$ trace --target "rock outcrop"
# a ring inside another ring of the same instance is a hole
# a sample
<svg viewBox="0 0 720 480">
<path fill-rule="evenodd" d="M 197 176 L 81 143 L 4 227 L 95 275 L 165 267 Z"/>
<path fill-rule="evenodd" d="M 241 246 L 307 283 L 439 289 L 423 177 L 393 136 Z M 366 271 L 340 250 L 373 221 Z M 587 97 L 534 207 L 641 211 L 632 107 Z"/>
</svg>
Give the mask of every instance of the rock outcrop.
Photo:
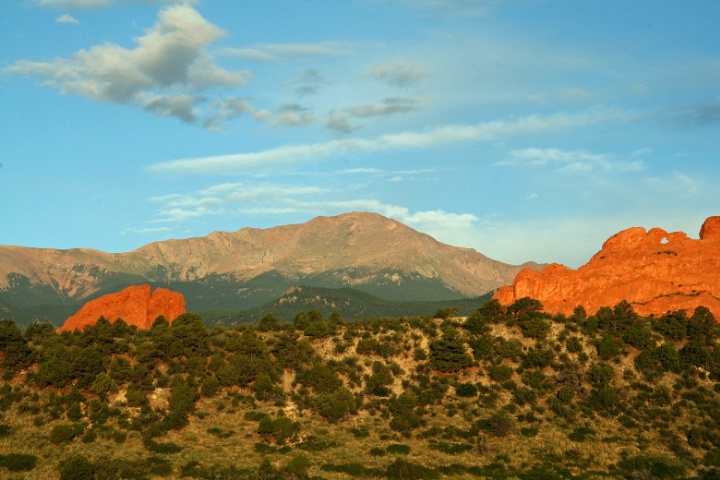
<svg viewBox="0 0 720 480">
<path fill-rule="evenodd" d="M 85 304 L 76 314 L 68 318 L 58 331 L 72 331 L 76 329 L 82 329 L 88 325 L 94 325 L 102 316 L 112 323 L 121 317 L 128 325 L 134 325 L 141 329 L 149 329 L 158 316 L 163 315 L 171 322 L 186 311 L 185 300 L 182 294 L 161 288 L 152 291 L 149 285 L 127 287 L 119 292 L 102 296 Z"/>
<path fill-rule="evenodd" d="M 648 231 L 640 227 L 629 228 L 609 238 L 598 253 L 586 264 L 575 271 L 558 264 L 552 264 L 539 271 L 526 269 L 519 273 L 511 286 L 502 287 L 492 296 L 505 306 L 520 298 L 531 297 L 540 301 L 547 312 L 571 314 L 576 306 L 583 306 L 590 315 L 603 306 L 611 307 L 624 300 L 630 302 L 635 310 L 642 315 L 661 315 L 670 310 L 686 310 L 691 313 L 698 306 L 707 306 L 720 321 L 720 216 L 707 218 L 701 229 L 699 240 L 692 239 L 682 232 L 669 233 L 657 227 Z"/>
</svg>

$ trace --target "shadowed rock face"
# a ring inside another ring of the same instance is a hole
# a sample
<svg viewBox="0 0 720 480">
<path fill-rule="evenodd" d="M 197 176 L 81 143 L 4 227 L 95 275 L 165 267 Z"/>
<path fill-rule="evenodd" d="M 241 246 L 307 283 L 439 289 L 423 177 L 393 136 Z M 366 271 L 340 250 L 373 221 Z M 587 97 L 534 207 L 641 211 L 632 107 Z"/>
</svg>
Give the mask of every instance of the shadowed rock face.
<svg viewBox="0 0 720 480">
<path fill-rule="evenodd" d="M 502 305 L 509 305 L 519 298 L 530 297 L 540 300 L 547 312 L 571 314 L 576 306 L 582 305 L 590 315 L 603 306 L 613 306 L 625 299 L 630 302 L 635 310 L 642 315 L 663 314 L 670 310 L 686 310 L 691 313 L 698 306 L 706 306 L 720 320 L 720 216 L 707 218 L 701 229 L 699 240 L 692 239 L 682 232 L 669 233 L 659 228 L 649 230 L 639 227 L 627 229 L 609 238 L 598 253 L 586 264 L 575 271 L 554 263 L 540 271 L 525 269 L 519 273 L 511 286 L 501 287 L 494 296 Z"/>
<path fill-rule="evenodd" d="M 119 292 L 105 295 L 87 303 L 74 315 L 68 318 L 58 331 L 72 331 L 76 329 L 82 329 L 88 325 L 94 325 L 102 316 L 112 323 L 121 317 L 128 325 L 134 325 L 141 329 L 149 330 L 156 318 L 162 315 L 171 322 L 177 317 L 185 312 L 185 300 L 182 294 L 162 288 L 158 288 L 153 292 L 150 285 L 128 287 Z"/>
</svg>

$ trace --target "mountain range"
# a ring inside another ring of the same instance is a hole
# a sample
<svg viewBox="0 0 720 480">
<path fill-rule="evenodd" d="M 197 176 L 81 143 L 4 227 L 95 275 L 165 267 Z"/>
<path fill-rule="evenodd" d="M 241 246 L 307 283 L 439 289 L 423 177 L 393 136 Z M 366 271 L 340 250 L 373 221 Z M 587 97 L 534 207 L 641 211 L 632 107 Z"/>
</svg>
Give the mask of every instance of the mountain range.
<svg viewBox="0 0 720 480">
<path fill-rule="evenodd" d="M 59 325 L 87 301 L 132 285 L 143 284 L 168 288 L 183 294 L 190 312 L 221 312 L 253 309 L 280 299 L 287 290 L 300 286 L 328 289 L 348 289 L 359 290 L 386 301 L 402 302 L 455 300 L 482 296 L 512 282 L 516 274 L 524 268 L 538 269 L 542 266 L 531 262 L 517 266 L 493 260 L 472 249 L 447 245 L 396 221 L 374 213 L 354 212 L 332 217 L 317 217 L 304 224 L 285 225 L 267 229 L 243 228 L 234 232 L 214 232 L 204 237 L 155 242 L 126 253 L 110 253 L 89 249 L 72 249 L 64 250 L 15 246 L 0 246 L 0 316 L 9 316 L 22 325 L 37 319 Z"/>
</svg>

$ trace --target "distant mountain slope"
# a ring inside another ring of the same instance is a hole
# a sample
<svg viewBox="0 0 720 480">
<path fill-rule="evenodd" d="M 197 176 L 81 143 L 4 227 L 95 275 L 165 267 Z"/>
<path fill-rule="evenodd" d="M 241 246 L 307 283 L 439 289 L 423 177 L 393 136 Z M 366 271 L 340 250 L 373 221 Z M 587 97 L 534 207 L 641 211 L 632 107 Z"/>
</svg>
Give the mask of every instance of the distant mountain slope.
<svg viewBox="0 0 720 480">
<path fill-rule="evenodd" d="M 217 310 L 204 311 L 202 315 L 207 325 L 231 325 L 245 323 L 257 323 L 266 313 L 271 313 L 281 321 L 291 322 L 297 313 L 317 309 L 326 319 L 336 310 L 344 320 L 352 320 L 362 318 L 379 318 L 424 315 L 432 315 L 441 309 L 458 307 L 461 315 L 468 315 L 480 307 L 491 298 L 492 292 L 478 297 L 447 300 L 425 301 L 395 301 L 385 300 L 368 293 L 350 288 L 335 289 L 319 287 L 292 287 L 278 298 L 264 305 L 243 311 L 236 312 Z"/>
<path fill-rule="evenodd" d="M 278 297 L 291 286 L 300 285 L 334 288 L 352 287 L 392 301 L 439 300 L 480 296 L 510 282 L 523 267 L 538 268 L 535 264 L 515 266 L 493 260 L 471 249 L 450 246 L 378 214 L 357 212 L 333 217 L 318 217 L 306 223 L 264 229 L 244 228 L 235 232 L 215 232 L 203 237 L 152 243 L 131 252 L 114 254 L 88 249 L 55 250 L 0 245 L 0 302 L 19 316 L 31 309 L 39 309 L 52 315 L 52 307 L 78 307 L 89 300 L 134 284 L 148 284 L 170 288 L 184 294 L 189 311 L 205 311 L 211 309 L 243 310 L 262 305 Z"/>
</svg>

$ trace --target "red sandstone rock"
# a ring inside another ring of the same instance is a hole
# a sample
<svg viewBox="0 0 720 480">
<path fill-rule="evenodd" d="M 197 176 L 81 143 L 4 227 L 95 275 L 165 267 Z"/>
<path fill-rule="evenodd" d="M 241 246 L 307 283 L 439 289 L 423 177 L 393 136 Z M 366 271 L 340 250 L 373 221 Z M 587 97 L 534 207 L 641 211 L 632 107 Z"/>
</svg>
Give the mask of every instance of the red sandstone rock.
<svg viewBox="0 0 720 480">
<path fill-rule="evenodd" d="M 539 300 L 547 312 L 571 314 L 576 306 L 582 305 L 590 315 L 603 306 L 612 307 L 625 299 L 642 315 L 661 315 L 670 310 L 687 310 L 690 314 L 698 306 L 707 306 L 720 322 L 720 215 L 705 220 L 700 233 L 700 240 L 691 239 L 682 232 L 668 233 L 658 227 L 647 231 L 640 227 L 629 228 L 611 237 L 588 263 L 575 270 L 554 263 L 540 271 L 525 269 L 516 276 L 512 286 L 501 287 L 493 297 L 506 306 L 526 296 Z"/>
<path fill-rule="evenodd" d="M 112 322 L 121 317 L 128 325 L 134 325 L 141 329 L 149 330 L 156 318 L 161 315 L 165 316 L 170 322 L 186 311 L 185 299 L 182 294 L 162 288 L 158 288 L 152 293 L 150 285 L 128 287 L 119 292 L 105 295 L 87 303 L 74 315 L 68 318 L 58 331 L 70 331 L 83 328 L 88 325 L 94 325 L 101 316 Z"/>
<path fill-rule="evenodd" d="M 704 223 L 700 231 L 700 239 L 705 240 L 720 241 L 720 216 L 714 216 L 708 218 Z"/>
</svg>

